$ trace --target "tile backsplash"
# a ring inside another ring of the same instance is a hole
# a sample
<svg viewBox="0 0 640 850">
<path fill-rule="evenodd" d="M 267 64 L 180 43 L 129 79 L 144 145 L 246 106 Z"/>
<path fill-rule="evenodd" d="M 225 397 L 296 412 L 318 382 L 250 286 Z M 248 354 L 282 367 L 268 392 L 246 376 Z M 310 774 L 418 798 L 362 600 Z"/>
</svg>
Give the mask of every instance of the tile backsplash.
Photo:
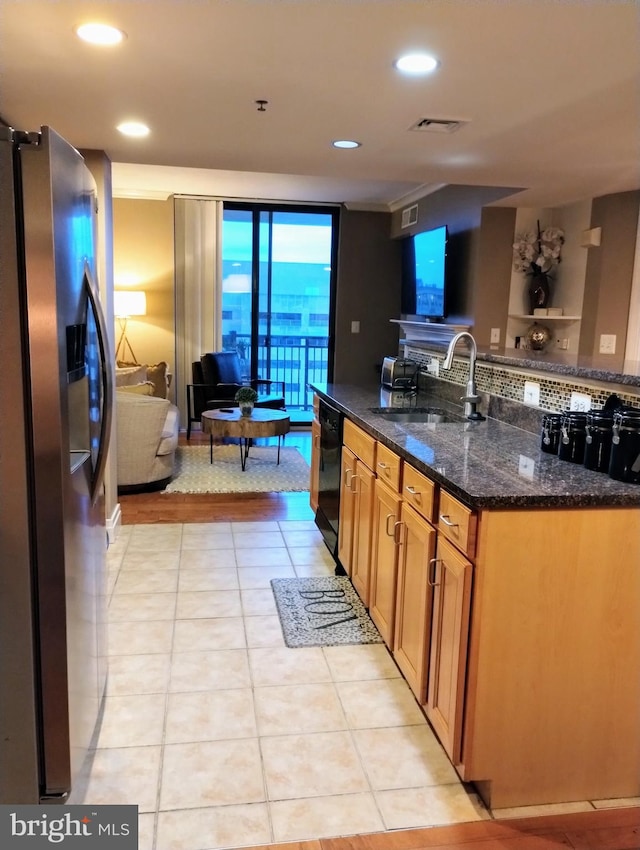
<svg viewBox="0 0 640 850">
<path fill-rule="evenodd" d="M 552 412 L 561 412 L 569 408 L 572 392 L 591 396 L 591 409 L 601 409 L 611 393 L 616 393 L 624 405 L 640 408 L 640 389 L 628 387 L 596 381 L 583 381 L 579 378 L 507 367 L 497 364 L 477 361 L 475 374 L 477 391 L 524 405 L 524 381 L 535 381 L 540 387 L 539 405 L 535 409 Z M 416 361 L 425 377 L 434 375 L 434 361 L 438 361 L 438 380 L 445 382 L 465 386 L 468 380 L 469 370 L 468 359 L 464 357 L 460 359 L 455 358 L 451 370 L 441 369 L 446 355 L 439 352 L 433 352 L 407 345 L 403 355 Z"/>
</svg>

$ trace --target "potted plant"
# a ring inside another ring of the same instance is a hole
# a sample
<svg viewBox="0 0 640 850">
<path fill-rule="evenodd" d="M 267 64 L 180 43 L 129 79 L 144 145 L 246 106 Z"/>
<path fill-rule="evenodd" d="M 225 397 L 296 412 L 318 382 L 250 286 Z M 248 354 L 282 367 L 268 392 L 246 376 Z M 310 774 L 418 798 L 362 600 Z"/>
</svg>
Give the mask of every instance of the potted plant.
<svg viewBox="0 0 640 850">
<path fill-rule="evenodd" d="M 239 405 L 242 416 L 250 416 L 258 396 L 257 392 L 252 387 L 241 387 L 236 393 L 235 400 Z"/>
</svg>

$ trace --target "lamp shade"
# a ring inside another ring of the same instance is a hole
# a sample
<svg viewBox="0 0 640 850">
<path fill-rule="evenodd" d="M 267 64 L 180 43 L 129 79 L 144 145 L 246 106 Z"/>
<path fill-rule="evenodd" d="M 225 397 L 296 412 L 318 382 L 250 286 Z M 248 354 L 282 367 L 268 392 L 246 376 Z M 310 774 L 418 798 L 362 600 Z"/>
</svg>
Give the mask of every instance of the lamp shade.
<svg viewBox="0 0 640 850">
<path fill-rule="evenodd" d="M 146 295 L 144 291 L 122 290 L 116 290 L 114 293 L 114 313 L 116 317 L 122 318 L 134 316 L 142 316 L 146 315 Z"/>
</svg>

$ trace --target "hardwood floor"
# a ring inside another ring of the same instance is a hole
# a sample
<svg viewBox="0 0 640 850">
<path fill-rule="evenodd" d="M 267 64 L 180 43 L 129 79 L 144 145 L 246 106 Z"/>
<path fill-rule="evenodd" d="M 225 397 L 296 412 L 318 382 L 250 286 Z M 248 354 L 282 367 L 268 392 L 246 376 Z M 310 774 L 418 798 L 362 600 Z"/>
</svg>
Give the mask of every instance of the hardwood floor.
<svg viewBox="0 0 640 850">
<path fill-rule="evenodd" d="M 269 520 L 312 520 L 314 515 L 309 506 L 309 492 L 275 493 L 258 494 L 254 493 L 230 494 L 165 494 L 156 492 L 119 495 L 123 524 Z M 311 435 L 308 429 L 294 429 L 286 437 L 286 446 L 296 446 L 309 462 L 310 457 Z M 180 436 L 179 445 L 208 444 L 208 436 L 194 430 L 188 444 L 183 432 Z M 268 444 L 268 440 L 256 441 L 256 444 Z"/>
<path fill-rule="evenodd" d="M 270 845 L 269 850 L 421 850 L 425 848 L 447 850 L 546 850 L 557 848 L 572 848 L 576 850 L 638 850 L 640 846 L 640 807 L 617 809 L 603 809 L 586 812 L 497 821 L 491 820 L 422 829 L 416 829 Z M 260 850 L 268 850 L 265 845 Z"/>
<path fill-rule="evenodd" d="M 640 806 L 569 814 L 551 815 L 510 820 L 492 820 L 424 829 L 416 829 L 271 845 L 268 850 L 419 850 L 426 848 L 449 850 L 550 850 L 554 848 L 572 848 L 576 850 L 640 850 Z M 226 494 L 164 494 L 157 492 L 120 496 L 123 524 L 139 523 L 237 521 L 278 519 L 313 520 L 308 493 Z M 297 445 L 308 460 L 310 436 L 305 430 L 287 437 L 287 445 Z M 208 438 L 195 431 L 191 437 L 191 444 L 206 442 Z M 181 434 L 180 443 L 186 445 L 186 438 Z"/>
</svg>

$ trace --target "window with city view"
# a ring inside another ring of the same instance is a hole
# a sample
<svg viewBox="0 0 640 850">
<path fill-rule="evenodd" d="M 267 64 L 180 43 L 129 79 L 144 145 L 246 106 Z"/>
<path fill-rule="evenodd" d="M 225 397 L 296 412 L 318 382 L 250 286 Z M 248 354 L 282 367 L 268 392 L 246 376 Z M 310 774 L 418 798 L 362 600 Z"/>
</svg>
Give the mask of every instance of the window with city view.
<svg viewBox="0 0 640 850">
<path fill-rule="evenodd" d="M 307 388 L 308 381 L 327 381 L 332 287 L 332 259 L 334 255 L 335 212 L 294 210 L 224 204 L 222 243 L 223 285 L 222 290 L 222 316 L 223 348 L 238 351 L 247 375 L 284 381 L 287 408 L 310 410 L 312 395 Z"/>
</svg>

